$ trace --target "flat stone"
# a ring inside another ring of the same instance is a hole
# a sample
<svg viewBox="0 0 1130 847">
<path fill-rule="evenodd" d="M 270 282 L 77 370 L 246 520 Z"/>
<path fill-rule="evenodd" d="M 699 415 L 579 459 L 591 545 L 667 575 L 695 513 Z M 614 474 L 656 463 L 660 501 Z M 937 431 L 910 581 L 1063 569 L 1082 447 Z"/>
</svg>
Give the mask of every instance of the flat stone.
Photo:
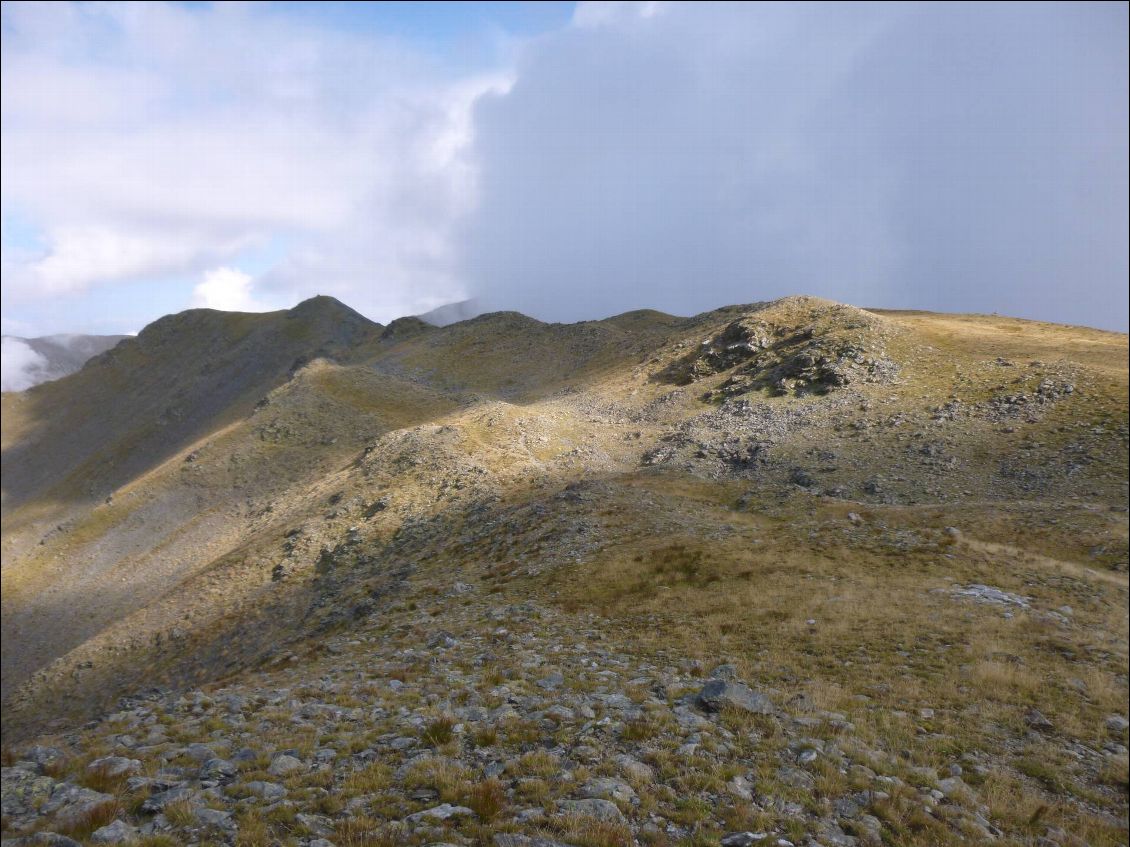
<svg viewBox="0 0 1130 847">
<path fill-rule="evenodd" d="M 199 778 L 202 782 L 225 783 L 229 782 L 235 778 L 238 772 L 237 766 L 231 762 L 220 758 L 213 758 L 206 761 L 202 766 L 199 773 Z"/>
<path fill-rule="evenodd" d="M 272 782 L 256 780 L 251 782 L 247 783 L 246 787 L 253 795 L 269 802 L 275 802 L 284 798 L 287 794 L 287 789 L 281 785 Z"/>
<path fill-rule="evenodd" d="M 445 803 L 441 805 L 406 816 L 406 820 L 412 823 L 418 823 L 428 821 L 445 821 L 451 819 L 465 817 L 476 817 L 475 812 L 469 808 L 461 806 L 455 806 Z"/>
<path fill-rule="evenodd" d="M 234 833 L 238 830 L 230 812 L 204 807 L 200 807 L 194 810 L 194 816 L 199 823 L 228 833 Z"/>
<path fill-rule="evenodd" d="M 605 799 L 588 798 L 578 799 L 562 800 L 558 802 L 559 809 L 565 813 L 598 819 L 615 823 L 626 823 L 624 816 L 613 802 Z"/>
<path fill-rule="evenodd" d="M 93 844 L 123 844 L 131 842 L 137 838 L 138 832 L 136 828 L 131 826 L 119 819 L 93 832 L 90 839 Z"/>
<path fill-rule="evenodd" d="M 767 833 L 746 831 L 731 833 L 724 836 L 720 842 L 721 847 L 745 847 L 765 841 L 768 837 Z"/>
<path fill-rule="evenodd" d="M 57 783 L 50 798 L 39 811 L 44 815 L 53 815 L 56 824 L 61 828 L 67 828 L 78 825 L 92 811 L 104 804 L 113 802 L 115 798 L 111 795 L 95 791 L 68 783 Z"/>
<path fill-rule="evenodd" d="M 581 787 L 580 792 L 582 797 L 591 799 L 595 798 L 616 801 L 623 803 L 637 803 L 638 799 L 632 787 L 626 782 L 620 779 L 609 777 L 603 777 L 590 780 Z"/>
<path fill-rule="evenodd" d="M 720 679 L 711 679 L 704 685 L 698 696 L 699 704 L 708 711 L 716 712 L 726 708 L 732 708 L 751 713 L 762 714 L 771 714 L 774 709 L 773 704 L 766 695 L 752 690 L 743 683 Z"/>
<path fill-rule="evenodd" d="M 130 775 L 134 775 L 140 772 L 142 768 L 142 764 L 140 760 L 119 756 L 111 756 L 97 759 L 88 764 L 87 771 L 93 774 L 100 774 L 107 777 L 113 778 Z"/>
<path fill-rule="evenodd" d="M 2 843 L 4 847 L 83 847 L 80 843 L 68 837 L 49 831 L 42 831 L 34 834 L 12 839 L 5 838 Z"/>
<path fill-rule="evenodd" d="M 195 798 L 196 792 L 185 786 L 178 786 L 153 794 L 142 803 L 141 811 L 150 814 L 162 812 L 165 807 L 174 803 Z"/>
<path fill-rule="evenodd" d="M 984 603 L 1003 606 L 1013 606 L 1024 609 L 1029 608 L 1031 598 L 1007 592 L 995 587 L 982 584 L 971 584 L 967 586 L 957 586 L 953 591 L 954 596 L 968 598 Z"/>
<path fill-rule="evenodd" d="M 285 776 L 303 769 L 305 766 L 303 762 L 295 757 L 286 754 L 282 754 L 275 757 L 268 768 L 268 773 L 273 776 Z"/>
</svg>

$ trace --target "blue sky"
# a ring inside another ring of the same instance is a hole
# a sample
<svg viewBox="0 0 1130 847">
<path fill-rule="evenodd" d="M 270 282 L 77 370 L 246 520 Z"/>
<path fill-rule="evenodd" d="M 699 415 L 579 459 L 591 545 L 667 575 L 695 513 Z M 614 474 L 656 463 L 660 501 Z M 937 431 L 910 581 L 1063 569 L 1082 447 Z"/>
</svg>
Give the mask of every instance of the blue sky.
<svg viewBox="0 0 1130 847">
<path fill-rule="evenodd" d="M 456 51 L 461 45 L 485 35 L 529 36 L 564 27 L 572 17 L 574 4 L 569 2 L 467 2 L 448 0 L 444 2 L 391 2 L 369 3 L 347 2 L 297 2 L 277 4 L 276 13 L 307 21 L 314 25 L 329 26 L 349 31 L 402 38 L 430 50 Z"/>
<path fill-rule="evenodd" d="M 516 308 L 548 320 L 579 320 L 647 306 L 683 314 L 801 292 L 867 305 L 1003 314 L 1127 329 L 1127 6 L 1123 3 L 960 4 L 374 3 L 151 4 L 5 3 L 3 7 L 2 299 L 4 333 L 130 332 L 166 313 L 196 306 L 249 310 L 286 308 L 313 294 L 332 294 L 380 322 L 472 296 L 488 308 Z"/>
</svg>

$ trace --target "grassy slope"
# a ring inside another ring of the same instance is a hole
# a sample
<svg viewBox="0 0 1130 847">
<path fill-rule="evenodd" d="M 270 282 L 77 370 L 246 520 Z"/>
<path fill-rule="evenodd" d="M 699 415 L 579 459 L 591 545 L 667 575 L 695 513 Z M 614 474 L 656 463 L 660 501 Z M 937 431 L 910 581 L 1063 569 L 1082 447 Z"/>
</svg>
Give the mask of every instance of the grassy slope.
<svg viewBox="0 0 1130 847">
<path fill-rule="evenodd" d="M 901 369 L 894 384 L 850 386 L 826 397 L 749 395 L 766 416 L 797 415 L 760 466 L 737 469 L 712 457 L 717 442 L 749 435 L 698 398 L 727 378 L 723 372 L 681 389 L 655 377 L 743 312 L 733 308 L 687 320 L 646 312 L 565 328 L 507 314 L 365 342 L 345 364 L 315 363 L 272 392 L 267 406 L 187 443 L 41 546 L 30 545 L 43 503 L 30 502 L 5 520 L 5 547 L 21 554 L 5 572 L 4 597 L 29 607 L 84 561 L 95 589 L 118 567 L 136 575 L 141 603 L 110 602 L 64 645 L 75 648 L 14 701 L 4 730 L 34 725 L 47 703 L 73 705 L 72 720 L 107 692 L 158 682 L 181 686 L 240 669 L 303 633 L 346 625 L 349 610 L 386 584 L 399 562 L 410 566 L 407 592 L 461 575 L 515 601 L 534 596 L 570 615 L 599 609 L 623 649 L 676 651 L 711 663 L 728 658 L 758 683 L 851 715 L 863 737 L 914 764 L 936 764 L 960 752 L 986 752 L 1006 763 L 981 789 L 996 819 L 1022 831 L 1032 817 L 1060 822 L 1096 843 L 1117 843 L 1119 828 L 1104 817 L 1125 802 L 1125 760 L 1112 772 L 1072 753 L 1072 744 L 1102 745 L 1104 716 L 1123 710 L 1127 691 L 1127 338 L 1123 335 L 992 317 L 881 312 L 886 348 Z M 118 550 L 148 503 L 181 502 L 191 495 L 194 505 L 142 540 L 134 557 L 96 563 L 99 544 Z M 355 525 L 373 558 L 331 578 L 316 574 L 320 549 L 338 544 Z M 1005 617 L 1002 609 L 953 597 L 954 584 L 986 583 L 1030 597 L 1034 611 Z M 993 402 L 1049 381 L 1073 385 L 1074 393 L 1001 418 Z M 811 321 L 812 301 L 788 301 L 760 314 L 784 325 Z M 1057 727 L 1052 739 L 1035 738 L 1024 723 L 1035 706 Z M 674 460 L 641 468 L 641 455 L 665 442 L 680 445 Z M 5 423 L 5 446 L 30 430 L 27 415 Z M 274 584 L 271 567 L 293 562 L 294 577 Z M 36 609 L 42 627 L 58 619 L 58 604 Z M 819 483 L 804 490 L 791 482 L 799 467 Z M 298 549 L 284 553 L 284 533 L 300 527 Z M 368 506 L 380 498 L 388 505 L 367 519 Z"/>
</svg>

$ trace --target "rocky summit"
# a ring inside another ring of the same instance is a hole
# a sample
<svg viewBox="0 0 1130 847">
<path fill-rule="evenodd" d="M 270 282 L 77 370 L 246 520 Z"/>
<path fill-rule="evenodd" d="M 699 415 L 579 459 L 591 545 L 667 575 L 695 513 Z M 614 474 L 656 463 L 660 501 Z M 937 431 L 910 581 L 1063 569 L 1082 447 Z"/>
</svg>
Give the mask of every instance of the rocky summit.
<svg viewBox="0 0 1130 847">
<path fill-rule="evenodd" d="M 452 323 L 405 318 L 383 327 L 322 296 L 280 313 L 244 314 L 197 310 L 163 318 L 57 381 L 3 396 L 3 845 L 407 846 L 514 847 L 961 845 L 1119 846 L 1128 844 L 1128 336 L 999 317 L 867 310 L 805 296 L 724 308 L 685 319 L 647 310 L 566 326 L 498 312 Z"/>
</svg>

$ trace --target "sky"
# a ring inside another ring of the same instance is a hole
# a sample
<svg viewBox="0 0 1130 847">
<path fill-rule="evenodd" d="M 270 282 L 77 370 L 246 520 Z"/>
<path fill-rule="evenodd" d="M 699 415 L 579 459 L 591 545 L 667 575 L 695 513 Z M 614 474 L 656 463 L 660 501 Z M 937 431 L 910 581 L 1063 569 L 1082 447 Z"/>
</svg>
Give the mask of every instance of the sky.
<svg viewBox="0 0 1130 847">
<path fill-rule="evenodd" d="M 167 313 L 195 307 L 256 311 L 287 308 L 314 294 L 331 294 L 380 323 L 471 297 L 485 309 L 515 309 L 553 322 L 593 319 L 645 307 L 683 314 L 803 292 L 865 306 L 1002 314 L 1127 331 L 1128 309 L 1128 6 L 1124 3 L 833 4 L 585 3 L 2 3 L 2 189 L 2 317 L 4 334 L 128 333 Z"/>
</svg>

